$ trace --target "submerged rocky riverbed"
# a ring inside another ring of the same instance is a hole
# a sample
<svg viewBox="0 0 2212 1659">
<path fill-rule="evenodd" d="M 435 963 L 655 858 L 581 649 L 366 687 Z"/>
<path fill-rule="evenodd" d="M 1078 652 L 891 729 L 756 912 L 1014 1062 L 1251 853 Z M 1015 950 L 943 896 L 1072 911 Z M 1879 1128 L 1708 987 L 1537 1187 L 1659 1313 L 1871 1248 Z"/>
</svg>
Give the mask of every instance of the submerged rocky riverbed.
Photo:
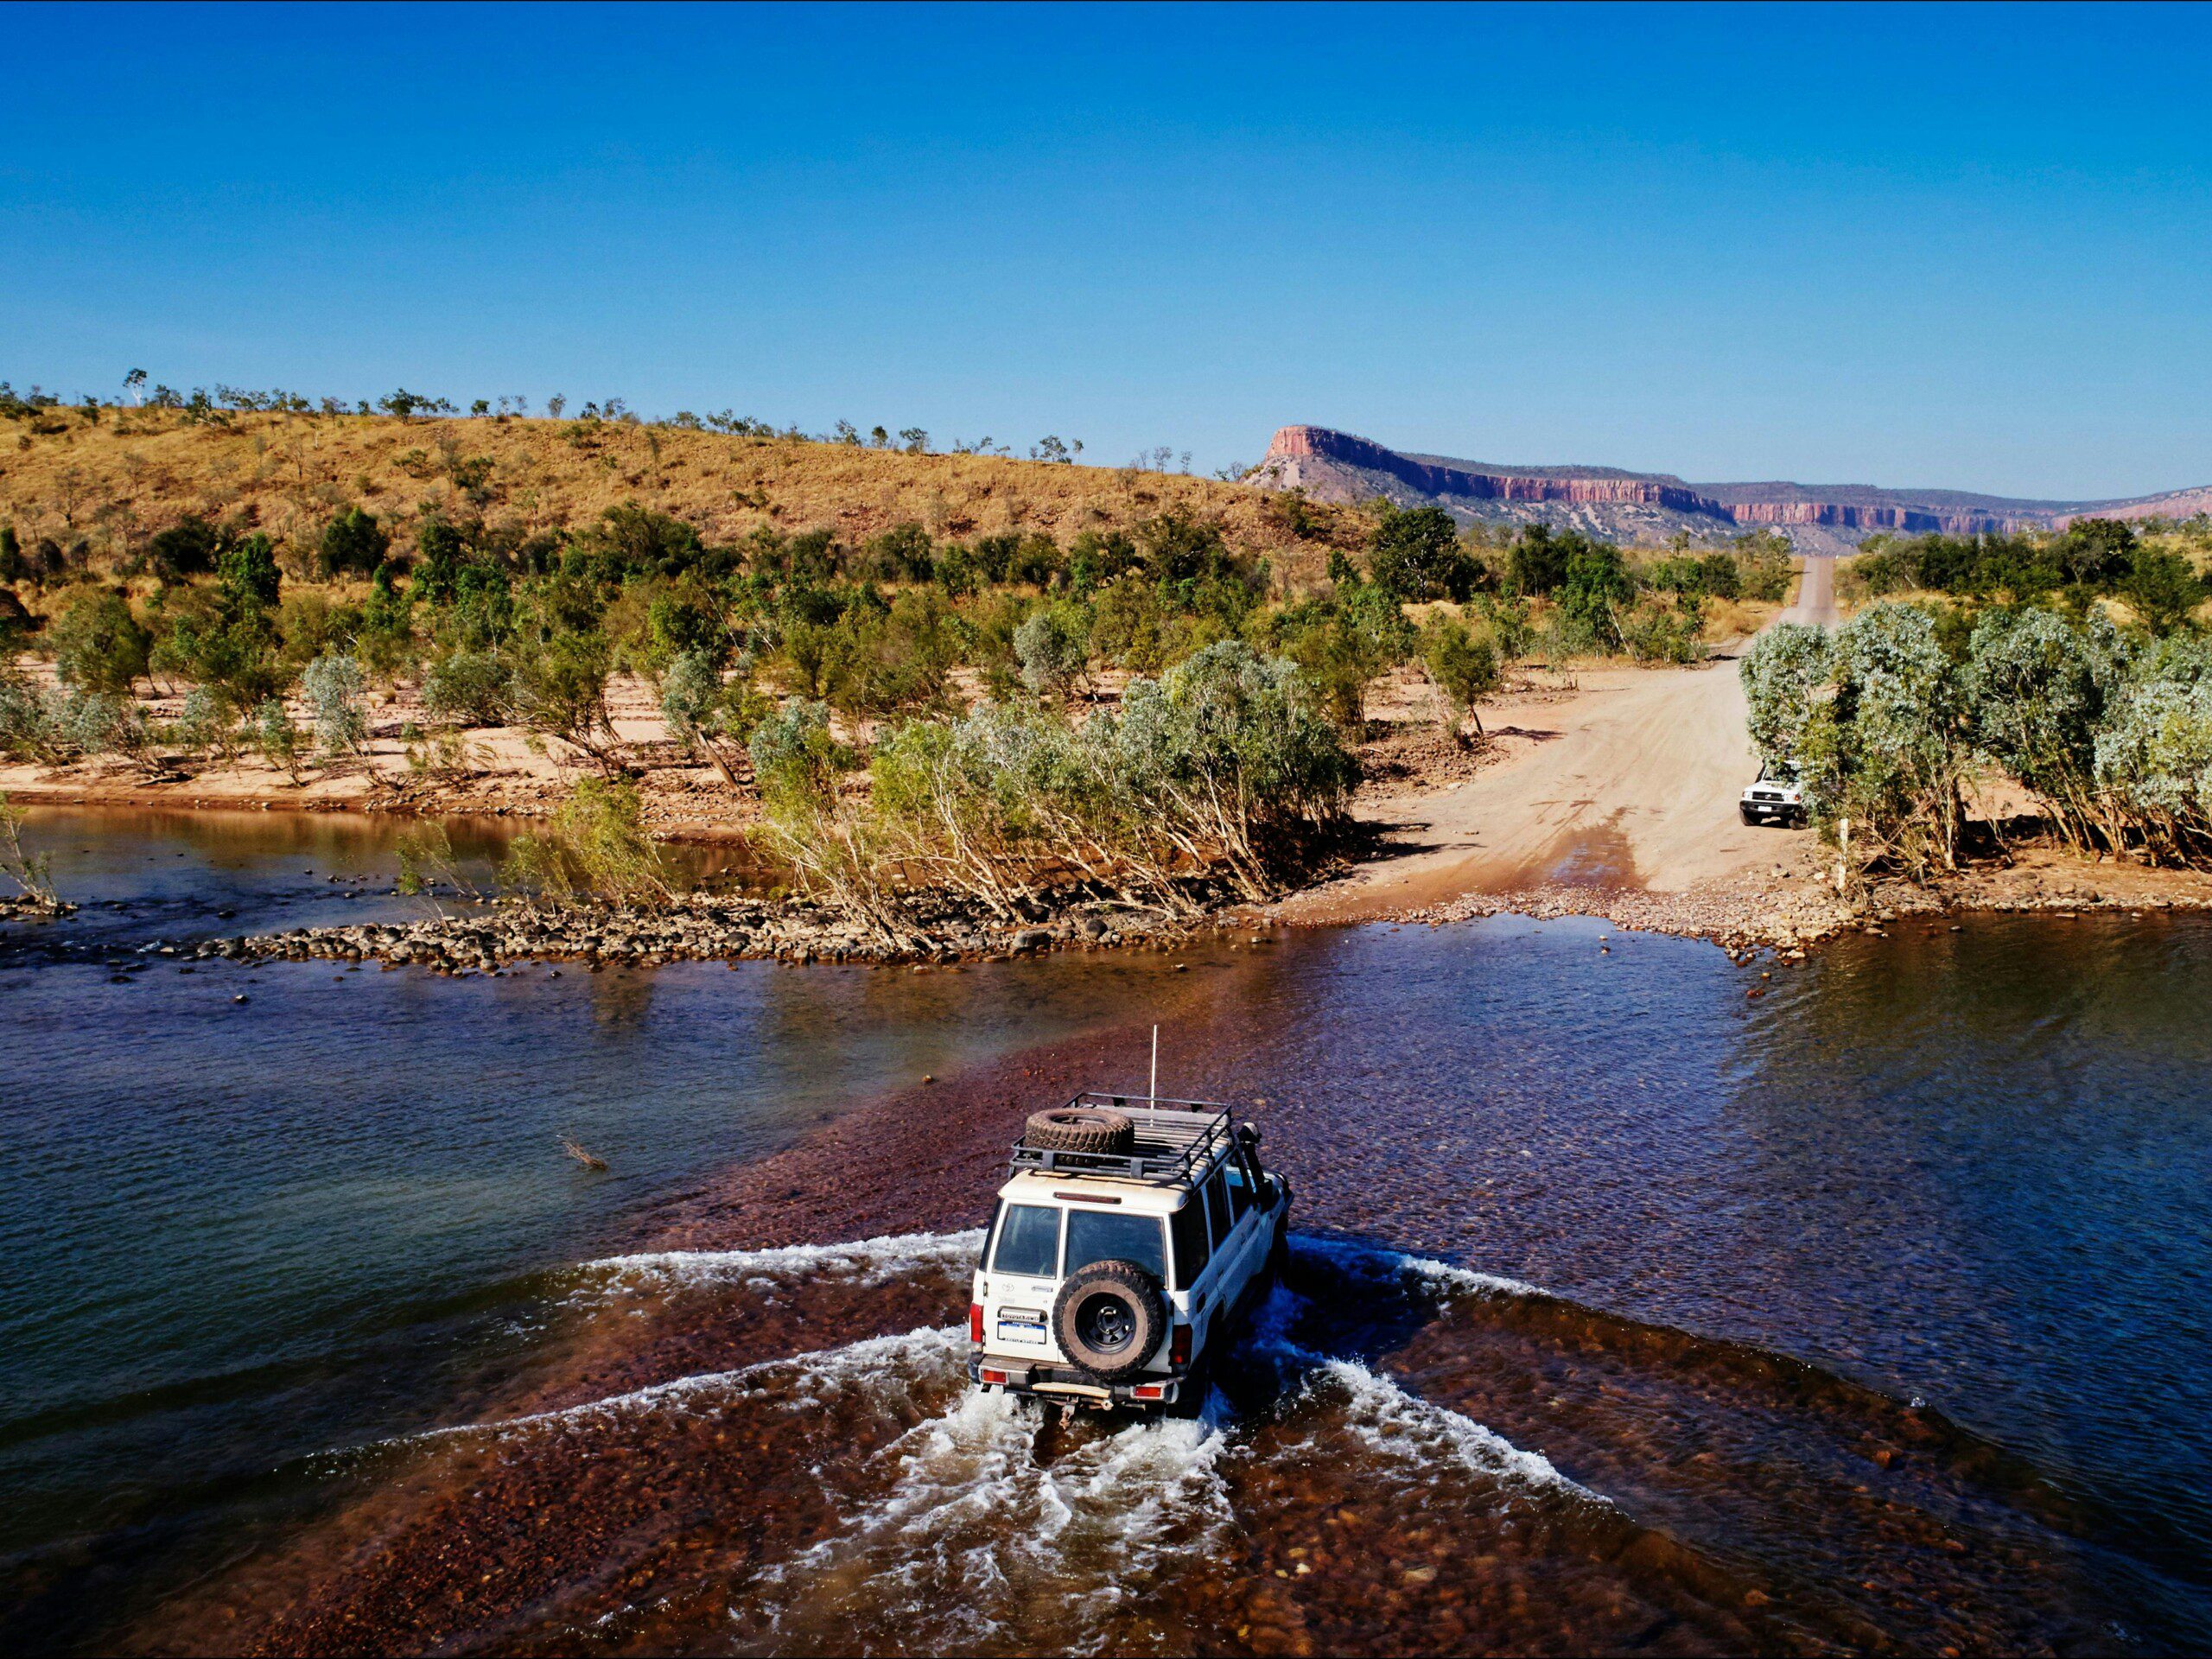
<svg viewBox="0 0 2212 1659">
<path fill-rule="evenodd" d="M 25 1651 L 2163 1651 L 2212 1618 L 2208 1126 L 2184 1084 L 2204 1069 L 2212 927 L 2174 914 L 1931 918 L 1837 938 L 1785 974 L 1683 941 L 1510 915 L 1430 927 L 1311 928 L 1152 950 L 1043 950 L 941 973 L 679 960 L 683 937 L 759 951 L 779 936 L 750 901 L 659 930 L 582 915 L 561 925 L 602 971 L 506 969 L 501 909 L 454 915 L 448 969 L 378 974 L 271 953 L 205 963 L 200 940 L 413 936 L 389 840 L 353 824 L 166 819 L 125 836 L 84 814 L 37 823 L 76 916 L 0 929 L 0 1076 L 16 1154 L 0 1165 L 1 1321 L 0 1635 Z M 1163 1089 L 1236 1101 L 1299 1192 L 1292 1268 L 1198 1425 L 1039 1427 L 967 1390 L 959 1322 L 976 1233 L 1023 1113 L 1087 1086 L 1142 1088 L 1156 1021 Z M 480 881 L 499 849 L 455 833 L 460 864 Z"/>
</svg>

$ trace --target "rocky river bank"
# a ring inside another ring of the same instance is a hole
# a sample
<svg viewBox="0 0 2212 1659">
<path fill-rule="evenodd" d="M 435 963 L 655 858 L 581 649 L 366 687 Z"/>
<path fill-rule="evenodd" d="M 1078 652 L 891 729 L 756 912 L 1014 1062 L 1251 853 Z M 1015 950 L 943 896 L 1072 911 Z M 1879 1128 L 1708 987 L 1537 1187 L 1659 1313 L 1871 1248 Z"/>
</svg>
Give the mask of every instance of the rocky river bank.
<svg viewBox="0 0 2212 1659">
<path fill-rule="evenodd" d="M 910 901 L 895 932 L 842 909 L 807 900 L 691 894 L 664 906 L 633 908 L 555 906 L 525 899 L 499 900 L 411 923 L 310 927 L 163 948 L 164 954 L 200 959 L 373 961 L 449 973 L 492 972 L 510 963 L 532 961 L 654 964 L 678 961 L 772 959 L 792 963 L 916 963 L 1002 959 L 1056 949 L 1158 944 L 1186 938 L 1201 928 L 1232 925 L 1217 905 L 1192 915 L 1137 908 L 1097 898 L 1029 901 L 1024 915 L 1005 919 L 956 898 L 931 895 Z"/>
</svg>

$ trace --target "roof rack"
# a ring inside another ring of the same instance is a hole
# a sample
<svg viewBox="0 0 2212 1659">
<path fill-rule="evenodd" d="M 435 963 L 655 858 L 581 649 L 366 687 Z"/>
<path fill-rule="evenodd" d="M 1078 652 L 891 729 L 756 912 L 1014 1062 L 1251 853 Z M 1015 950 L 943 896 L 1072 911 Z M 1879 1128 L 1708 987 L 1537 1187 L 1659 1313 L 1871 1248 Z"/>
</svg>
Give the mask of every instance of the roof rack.
<svg viewBox="0 0 2212 1659">
<path fill-rule="evenodd" d="M 1205 1169 L 1231 1142 L 1230 1107 L 1226 1103 L 1084 1091 L 1066 1103 L 1071 1108 L 1106 1108 L 1131 1117 L 1135 1132 L 1132 1150 L 1125 1154 L 1039 1149 L 1017 1141 L 1011 1151 L 1012 1169 L 1121 1178 L 1162 1185 L 1179 1185 Z"/>
</svg>

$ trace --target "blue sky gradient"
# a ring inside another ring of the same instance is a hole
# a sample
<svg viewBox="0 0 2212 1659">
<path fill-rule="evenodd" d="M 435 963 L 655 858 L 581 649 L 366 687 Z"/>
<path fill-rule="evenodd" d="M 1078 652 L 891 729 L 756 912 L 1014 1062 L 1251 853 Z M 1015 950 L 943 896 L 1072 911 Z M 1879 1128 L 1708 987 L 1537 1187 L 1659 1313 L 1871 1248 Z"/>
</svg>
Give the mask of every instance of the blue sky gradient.
<svg viewBox="0 0 2212 1659">
<path fill-rule="evenodd" d="M 404 385 L 449 396 L 621 397 L 646 412 L 725 408 L 821 430 L 837 418 L 1023 444 L 1057 431 L 1109 464 L 1158 443 L 1193 451 L 1200 468 L 1255 460 L 1277 424 L 1310 420 L 1408 448 L 1506 461 L 1587 461 L 1718 480 L 1787 478 L 2094 498 L 2212 481 L 2212 11 L 2202 9 L 747 9 L 14 7 L 0 63 L 0 376 L 65 391 L 113 391 L 130 365 L 179 387 L 223 381 L 359 397 Z"/>
</svg>

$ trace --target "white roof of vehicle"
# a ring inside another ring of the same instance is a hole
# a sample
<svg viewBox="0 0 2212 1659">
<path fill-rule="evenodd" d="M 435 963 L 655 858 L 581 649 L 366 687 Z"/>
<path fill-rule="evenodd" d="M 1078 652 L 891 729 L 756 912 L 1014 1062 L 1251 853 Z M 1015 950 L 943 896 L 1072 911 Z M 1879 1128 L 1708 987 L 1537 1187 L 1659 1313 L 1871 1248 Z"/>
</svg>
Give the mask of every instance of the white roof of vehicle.
<svg viewBox="0 0 2212 1659">
<path fill-rule="evenodd" d="M 1069 1202 L 1092 1202 L 1111 1198 L 1113 1206 L 1130 1214 L 1167 1215 L 1180 1206 L 1192 1187 L 1186 1183 L 1171 1185 L 1090 1176 L 1058 1175 L 1024 1171 L 1014 1175 L 1001 1188 L 999 1196 L 1009 1204 L 1049 1205 Z"/>
<path fill-rule="evenodd" d="M 1130 1098 L 1084 1095 L 1074 1103 L 1105 1108 L 1129 1119 L 1134 1131 L 1132 1143 L 1124 1154 L 1051 1154 L 1019 1144 L 1014 1151 L 1014 1167 L 999 1195 L 1010 1202 L 1050 1203 L 1056 1198 L 1114 1201 L 1133 1211 L 1159 1214 L 1171 1212 L 1224 1156 L 1231 1142 L 1229 1109 L 1210 1103 L 1137 1103 Z"/>
</svg>

